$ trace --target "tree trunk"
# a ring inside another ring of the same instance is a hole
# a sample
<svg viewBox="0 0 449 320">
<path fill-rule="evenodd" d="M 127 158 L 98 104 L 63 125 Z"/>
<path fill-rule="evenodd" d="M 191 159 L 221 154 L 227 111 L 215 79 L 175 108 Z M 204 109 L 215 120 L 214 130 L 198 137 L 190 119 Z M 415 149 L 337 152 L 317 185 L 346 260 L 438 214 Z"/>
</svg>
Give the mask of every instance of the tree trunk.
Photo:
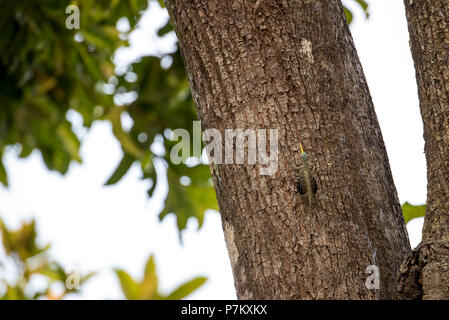
<svg viewBox="0 0 449 320">
<path fill-rule="evenodd" d="M 249 1 L 197 0 L 191 1 L 165 0 L 178 37 L 198 113 L 203 129 L 216 128 L 222 132 L 226 129 L 249 129 L 270 128 L 279 129 L 279 168 L 274 175 L 260 175 L 255 164 L 211 166 L 238 298 L 245 299 L 393 299 L 398 297 L 396 281 L 401 263 L 410 250 L 407 234 L 381 133 L 367 85 L 348 27 L 340 0 Z M 308 153 L 310 170 L 319 186 L 312 206 L 297 190 L 299 141 Z M 378 265 L 380 273 L 380 289 L 368 289 L 365 283 L 370 265 Z"/>
<path fill-rule="evenodd" d="M 436 299 L 449 299 L 449 6 L 447 0 L 419 1 L 406 0 L 405 4 L 411 43 L 412 54 L 414 58 L 420 103 L 421 112 L 424 128 L 425 151 L 427 163 L 427 207 L 422 241 L 403 265 L 401 279 L 401 290 L 411 298 Z"/>
</svg>

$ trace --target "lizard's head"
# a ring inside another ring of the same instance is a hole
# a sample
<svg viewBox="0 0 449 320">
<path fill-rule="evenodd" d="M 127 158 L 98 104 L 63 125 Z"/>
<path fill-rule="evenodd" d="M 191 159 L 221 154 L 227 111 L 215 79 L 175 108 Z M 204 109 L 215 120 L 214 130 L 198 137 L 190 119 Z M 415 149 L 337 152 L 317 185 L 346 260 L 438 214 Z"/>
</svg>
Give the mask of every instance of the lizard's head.
<svg viewBox="0 0 449 320">
<path fill-rule="evenodd" d="M 300 152 L 301 158 L 304 164 L 307 162 L 308 158 L 308 155 L 304 152 L 301 142 L 300 144 L 300 148 L 301 154 Z"/>
</svg>

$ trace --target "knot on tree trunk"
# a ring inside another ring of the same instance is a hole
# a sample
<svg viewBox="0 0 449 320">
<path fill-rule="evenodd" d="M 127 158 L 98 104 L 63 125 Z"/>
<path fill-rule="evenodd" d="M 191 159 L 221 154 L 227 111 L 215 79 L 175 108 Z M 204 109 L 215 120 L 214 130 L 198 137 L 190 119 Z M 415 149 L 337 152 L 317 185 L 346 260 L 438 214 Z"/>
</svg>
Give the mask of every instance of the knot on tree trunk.
<svg viewBox="0 0 449 320">
<path fill-rule="evenodd" d="M 401 265 L 398 283 L 398 290 L 404 299 L 412 299 L 416 300 L 423 299 L 449 299 L 449 240 L 433 241 L 422 242 L 418 245 Z"/>
</svg>

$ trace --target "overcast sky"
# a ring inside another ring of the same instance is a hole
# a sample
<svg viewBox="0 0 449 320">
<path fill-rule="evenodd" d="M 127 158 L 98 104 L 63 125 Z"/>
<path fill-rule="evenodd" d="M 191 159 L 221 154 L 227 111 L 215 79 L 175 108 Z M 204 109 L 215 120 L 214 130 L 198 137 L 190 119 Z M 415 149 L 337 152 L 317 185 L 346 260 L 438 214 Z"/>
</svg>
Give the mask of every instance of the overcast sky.
<svg viewBox="0 0 449 320">
<path fill-rule="evenodd" d="M 4 157 L 10 180 L 9 190 L 0 186 L 0 214 L 11 227 L 17 227 L 21 220 L 35 217 L 38 223 L 40 242 L 52 242 L 51 253 L 69 269 L 77 268 L 84 272 L 93 271 L 100 272 L 85 287 L 81 297 L 94 299 L 111 298 L 122 298 L 118 282 L 111 270 L 116 267 L 124 268 L 136 278 L 141 277 L 146 259 L 151 253 L 155 253 L 160 282 L 161 291 L 168 292 L 184 281 L 200 275 L 208 276 L 208 282 L 189 298 L 196 299 L 235 299 L 235 294 L 231 270 L 224 241 L 219 214 L 212 211 L 207 213 L 203 227 L 199 232 L 195 221 L 190 221 L 184 235 L 184 246 L 179 244 L 174 216 L 169 216 L 160 224 L 157 217 L 168 189 L 165 180 L 159 185 L 152 200 L 147 197 L 148 182 L 140 180 L 140 172 L 137 166 L 133 167 L 119 184 L 107 188 L 102 186 L 121 158 L 120 146 L 113 138 L 110 125 L 104 122 L 97 122 L 87 134 L 81 126 L 80 116 L 72 111 L 69 115 L 83 141 L 81 153 L 84 160 L 82 165 L 72 164 L 67 176 L 47 171 L 37 151 L 26 159 L 18 160 L 14 150 L 9 150 Z M 395 182 L 401 203 L 408 201 L 414 204 L 423 204 L 426 198 L 426 174 L 422 122 L 420 117 L 413 64 L 409 49 L 407 28 L 402 0 L 370 0 L 370 18 L 366 21 L 359 9 L 355 7 L 355 18 L 351 28 L 356 45 L 369 85 L 387 149 Z M 155 54 L 173 50 L 174 38 L 169 37 L 162 41 L 156 39 L 154 29 L 168 18 L 152 1 L 153 6 L 141 23 L 141 28 L 130 37 L 132 48 L 121 50 L 117 55 L 117 61 L 121 66 L 144 54 Z M 414 219 L 407 226 L 413 247 L 419 244 L 423 219 Z M 0 260 L 5 253 L 0 252 Z"/>
</svg>

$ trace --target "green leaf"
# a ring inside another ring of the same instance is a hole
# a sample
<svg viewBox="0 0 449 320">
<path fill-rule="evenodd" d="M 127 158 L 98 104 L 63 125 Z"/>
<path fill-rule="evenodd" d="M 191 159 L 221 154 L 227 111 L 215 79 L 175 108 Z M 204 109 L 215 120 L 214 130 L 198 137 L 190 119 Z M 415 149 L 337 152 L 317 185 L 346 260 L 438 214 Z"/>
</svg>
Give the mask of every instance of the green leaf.
<svg viewBox="0 0 449 320">
<path fill-rule="evenodd" d="M 347 22 L 349 23 L 347 24 L 351 24 L 351 23 L 353 19 L 353 15 L 351 11 L 345 7 L 344 9 Z"/>
<path fill-rule="evenodd" d="M 80 284 L 82 284 L 86 282 L 91 278 L 97 275 L 97 272 L 90 272 L 86 274 L 81 277 Z"/>
<path fill-rule="evenodd" d="M 204 212 L 208 209 L 218 210 L 218 206 L 214 189 L 212 185 L 208 183 L 209 179 L 201 179 L 201 177 L 206 177 L 210 178 L 210 170 L 208 165 L 200 165 L 190 168 L 180 165 L 178 166 L 170 165 L 167 174 L 168 181 L 170 186 L 164 209 L 158 217 L 162 220 L 168 213 L 172 213 L 176 214 L 177 220 L 177 225 L 180 232 L 186 228 L 187 222 L 190 217 L 198 219 L 199 229 L 202 225 L 204 217 Z M 189 185 L 182 185 L 179 179 L 183 176 L 189 176 L 193 182 Z"/>
<path fill-rule="evenodd" d="M 174 31 L 174 29 L 170 21 L 168 21 L 165 26 L 164 26 L 157 31 L 157 33 L 159 36 L 163 36 L 167 34 L 172 31 Z"/>
<path fill-rule="evenodd" d="M 366 18 L 368 18 L 369 17 L 368 4 L 366 1 L 362 0 L 355 0 L 357 4 L 358 3 L 361 6 L 365 14 Z"/>
<path fill-rule="evenodd" d="M 402 209 L 404 218 L 406 224 L 412 219 L 425 216 L 426 209 L 426 205 L 422 205 L 414 206 L 407 202 L 406 202 L 402 205 Z"/>
<path fill-rule="evenodd" d="M 81 163 L 82 162 L 81 158 L 79 154 L 80 142 L 78 138 L 73 132 L 70 127 L 70 124 L 66 123 L 61 123 L 58 127 L 56 131 L 56 132 L 62 143 L 65 149 L 70 156 L 77 161 Z"/>
<path fill-rule="evenodd" d="M 122 179 L 122 178 L 128 171 L 134 162 L 136 160 L 125 153 L 122 159 L 114 172 L 104 185 L 112 185 L 116 183 Z"/>
<path fill-rule="evenodd" d="M 156 268 L 154 260 L 154 256 L 152 254 L 147 261 L 144 272 L 144 277 L 156 275 Z"/>
<path fill-rule="evenodd" d="M 8 182 L 7 173 L 5 168 L 2 162 L 1 156 L 0 158 L 0 182 L 6 187 L 8 187 Z"/>
<path fill-rule="evenodd" d="M 0 296 L 0 300 L 26 300 L 26 297 L 23 289 L 18 286 L 13 286 L 7 285 L 5 294 L 3 295 L 5 296 Z"/>
<path fill-rule="evenodd" d="M 181 285 L 170 294 L 168 295 L 167 300 L 180 300 L 184 298 L 189 295 L 200 287 L 206 282 L 207 278 L 203 277 L 197 277 Z"/>
<path fill-rule="evenodd" d="M 33 272 L 37 272 L 42 275 L 46 276 L 48 278 L 52 281 L 61 281 L 65 282 L 67 277 L 68 276 L 64 270 L 59 264 L 52 262 L 53 263 L 48 263 L 35 270 L 33 270 Z"/>
<path fill-rule="evenodd" d="M 139 284 L 132 279 L 132 277 L 125 271 L 121 269 L 115 269 L 115 272 L 119 280 L 121 287 L 126 299 L 131 300 L 137 300 L 139 296 Z"/>
<path fill-rule="evenodd" d="M 118 36 L 118 32 L 115 28 L 106 30 L 104 30 L 97 28 L 89 28 L 87 29 L 82 29 L 81 33 L 83 35 L 87 42 L 94 44 L 97 48 L 112 49 L 116 44 L 116 38 L 109 34 L 107 34 L 113 32 L 111 30 L 116 33 L 116 36 Z"/>
<path fill-rule="evenodd" d="M 49 249 L 49 245 L 41 246 L 36 243 L 36 225 L 34 219 L 29 222 L 23 222 L 20 228 L 13 231 L 8 230 L 4 223 L 0 218 L 0 229 L 2 236 L 3 244 L 5 251 L 6 255 L 17 254 L 17 257 L 23 262 L 30 258 L 34 257 Z"/>
<path fill-rule="evenodd" d="M 84 44 L 82 44 L 76 43 L 76 47 L 81 58 L 84 64 L 84 66 L 91 77 L 97 81 L 103 79 L 102 74 L 100 69 L 100 65 L 96 60 L 95 62 L 94 56 L 89 54 L 85 48 Z"/>
<path fill-rule="evenodd" d="M 113 132 L 115 136 L 120 142 L 122 146 L 123 150 L 136 159 L 141 159 L 144 155 L 144 153 L 139 147 L 133 139 L 128 132 L 124 131 L 121 124 L 121 113 L 123 112 L 123 108 L 119 107 L 114 107 L 108 112 L 107 118 L 111 123 L 113 128 Z"/>
<path fill-rule="evenodd" d="M 368 3 L 364 0 L 352 0 L 361 7 L 364 13 L 366 18 L 369 18 L 369 7 Z M 349 8 L 345 7 L 344 8 L 344 9 L 346 17 L 348 24 L 352 24 L 351 23 L 353 20 L 353 14 L 351 10 Z"/>
<path fill-rule="evenodd" d="M 158 280 L 156 272 L 156 268 L 153 255 L 151 255 L 147 262 L 145 267 L 144 276 L 140 286 L 139 299 L 148 300 L 153 300 L 157 294 L 158 284 Z"/>
</svg>

